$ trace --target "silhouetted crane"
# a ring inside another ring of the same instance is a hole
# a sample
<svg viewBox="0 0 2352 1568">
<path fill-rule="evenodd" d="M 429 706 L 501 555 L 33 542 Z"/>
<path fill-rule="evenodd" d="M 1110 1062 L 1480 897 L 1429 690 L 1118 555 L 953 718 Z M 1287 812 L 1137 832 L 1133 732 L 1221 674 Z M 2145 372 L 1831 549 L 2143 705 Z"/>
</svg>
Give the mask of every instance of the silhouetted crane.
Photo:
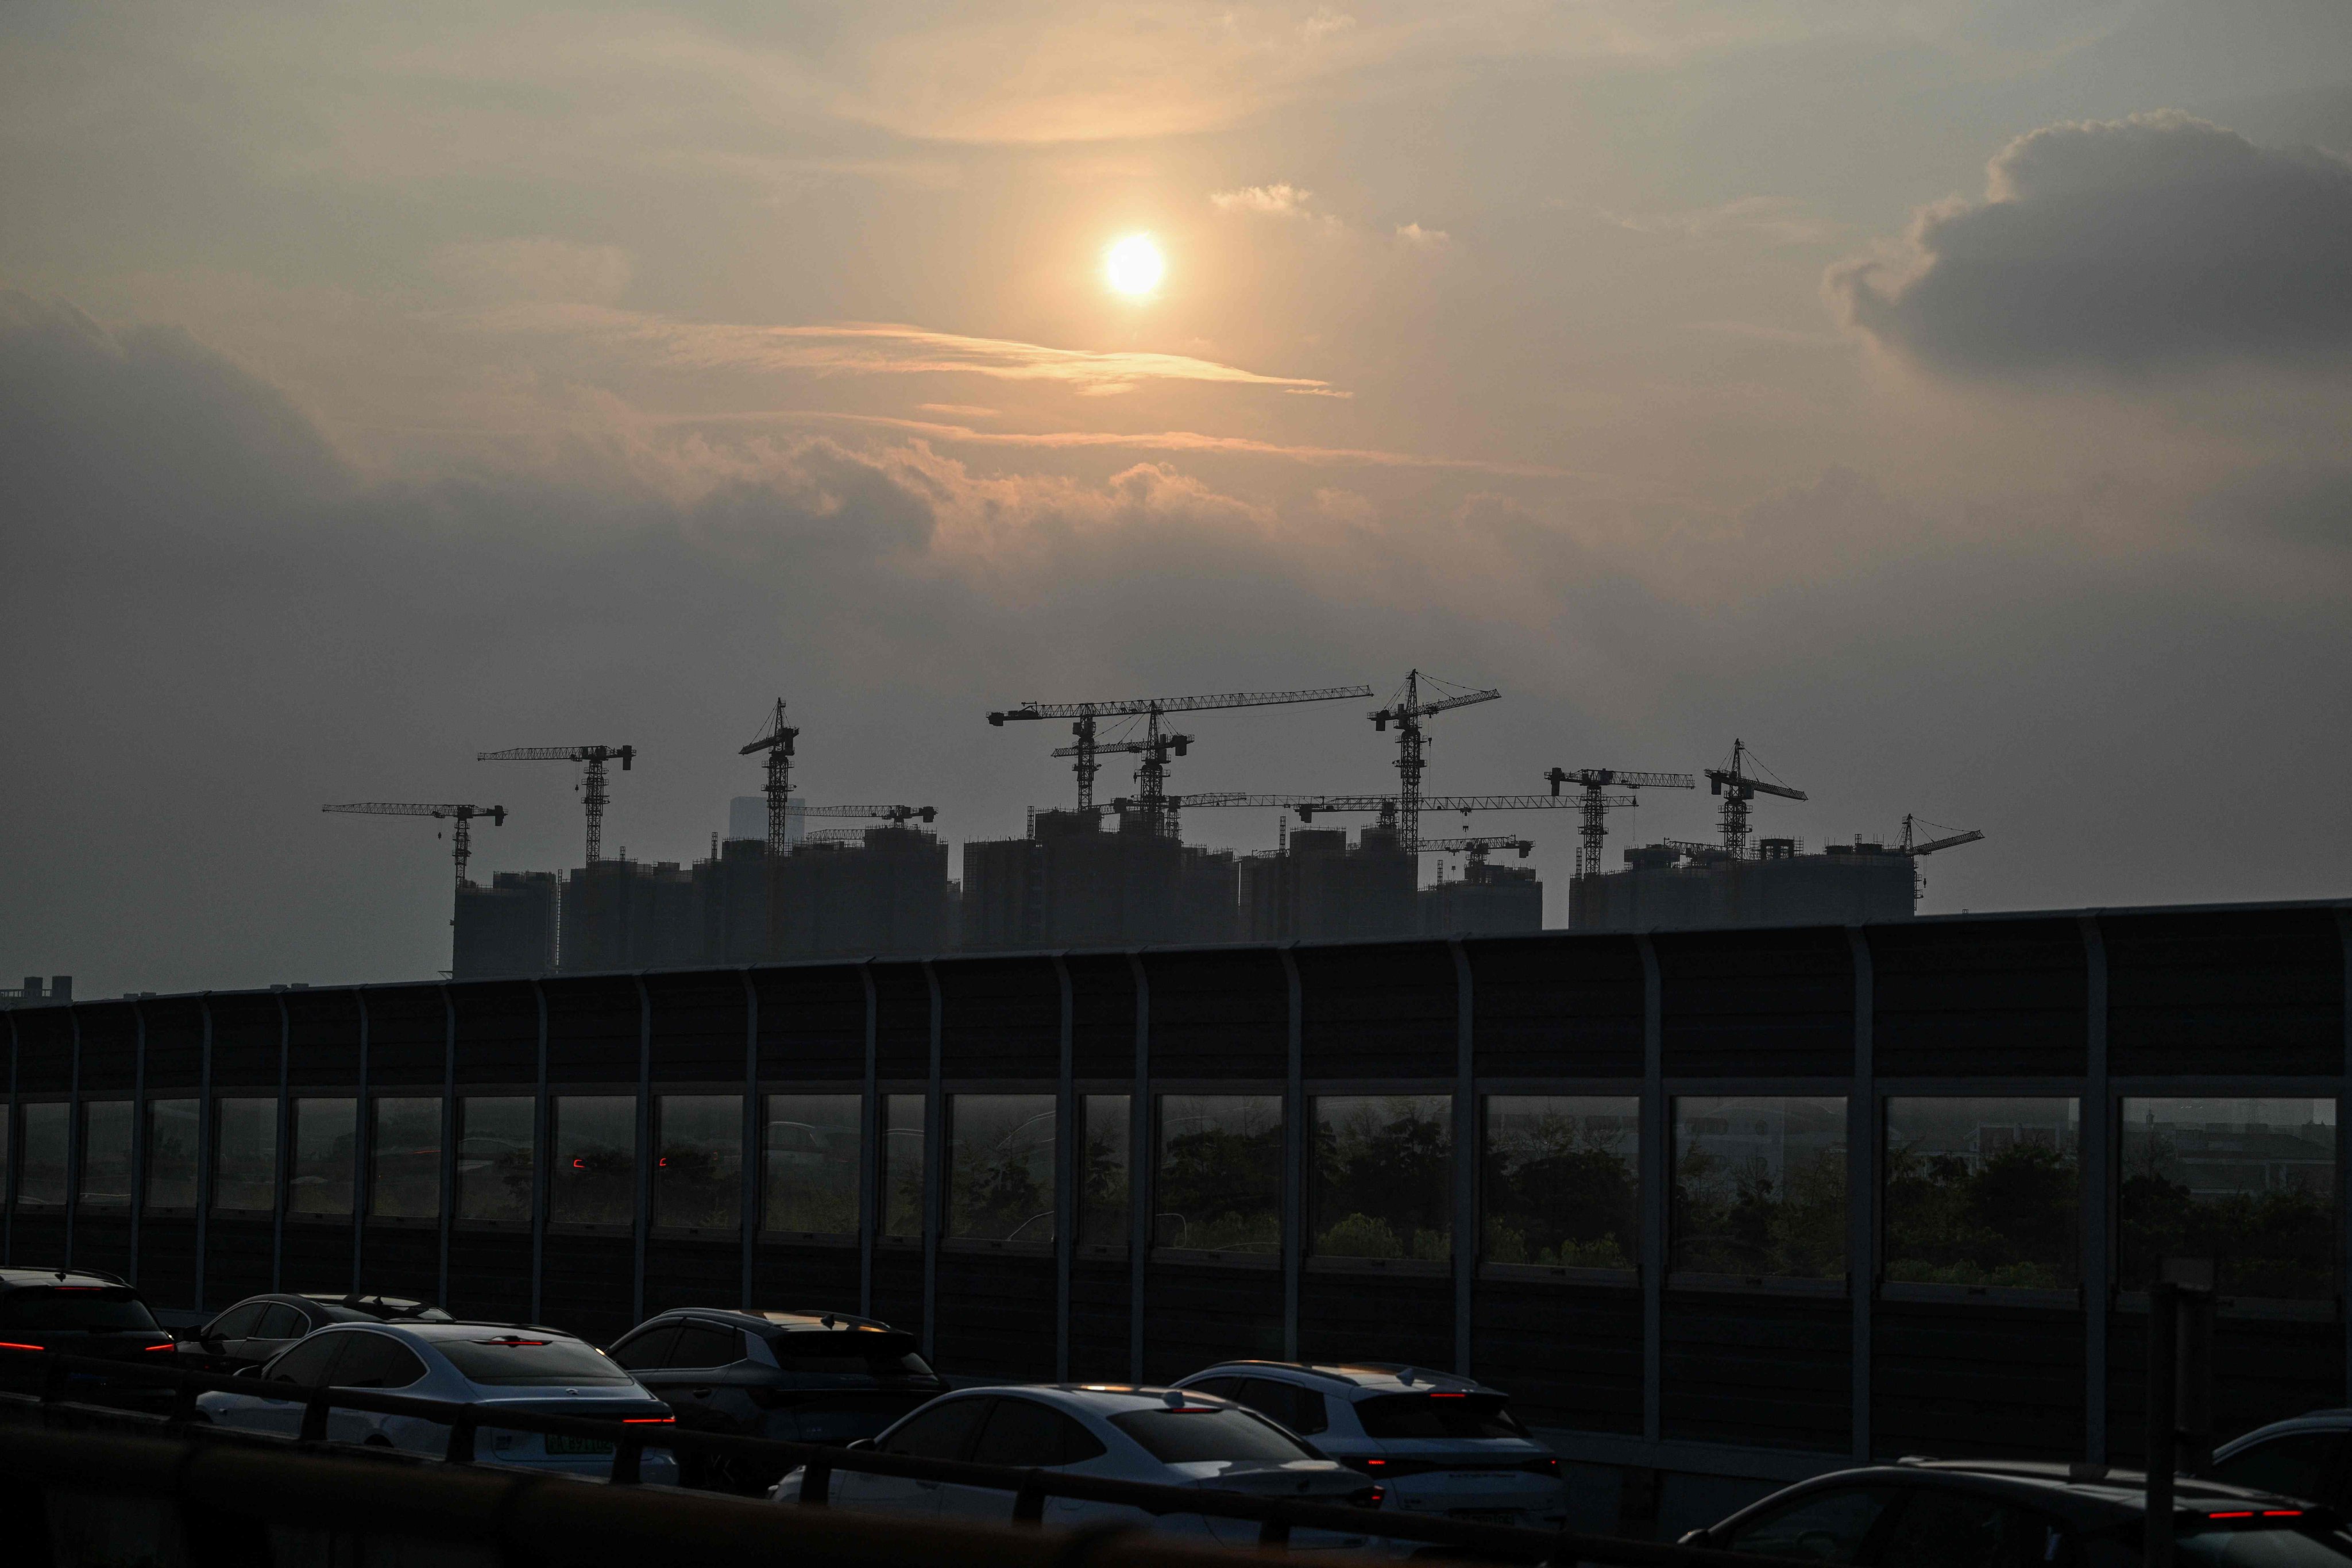
<svg viewBox="0 0 2352 1568">
<path fill-rule="evenodd" d="M 579 745 L 575 746 L 520 747 L 478 754 L 478 761 L 565 761 L 583 764 L 583 799 L 586 819 L 586 864 L 592 866 L 600 861 L 603 813 L 609 800 L 606 791 L 606 763 L 617 758 L 624 771 L 629 771 L 635 752 L 635 746 Z"/>
<path fill-rule="evenodd" d="M 494 826 L 501 826 L 507 812 L 503 805 L 479 806 L 469 804 L 370 803 L 328 804 L 321 807 L 325 813 L 417 816 L 451 820 L 457 889 L 461 891 L 468 886 L 467 868 L 470 857 L 470 821 L 477 816 L 488 816 Z"/>
<path fill-rule="evenodd" d="M 739 750 L 739 756 L 766 752 L 766 781 L 763 792 L 767 805 L 767 852 L 772 858 L 782 856 L 788 845 L 787 808 L 793 743 L 800 731 L 787 723 L 785 700 L 777 698 L 768 726 L 758 737 Z"/>
<path fill-rule="evenodd" d="M 1925 841 L 1917 841 L 1915 837 L 1916 818 L 1910 813 L 1904 817 L 1902 837 L 1897 848 L 1901 853 L 1916 858 L 1961 845 L 1982 840 L 1986 837 L 1981 830 L 1969 830 Z"/>
<path fill-rule="evenodd" d="M 837 805 L 803 807 L 803 816 L 861 817 L 880 819 L 893 825 L 900 825 L 918 818 L 928 825 L 937 816 L 937 808 L 929 805 L 915 806 L 901 805 Z"/>
<path fill-rule="evenodd" d="M 1150 822 L 1154 832 L 1166 832 L 1166 765 L 1171 755 L 1182 755 L 1193 738 L 1161 731 L 1161 719 L 1170 713 L 1322 701 L 1372 695 L 1370 687 L 1361 685 L 1273 692 L 1238 693 L 1066 703 L 1027 702 L 987 715 L 991 726 L 1001 727 L 1010 721 L 1071 718 L 1075 746 L 1055 750 L 1054 755 L 1074 757 L 1079 811 L 1094 811 L 1094 782 L 1100 766 L 1097 754 L 1104 749 L 1134 752 L 1145 759 L 1139 769 L 1137 806 Z M 1098 740 L 1098 721 L 1107 717 L 1145 717 L 1147 733 L 1139 740 L 1105 744 Z"/>
<path fill-rule="evenodd" d="M 1724 852 L 1734 858 L 1746 856 L 1749 833 L 1748 819 L 1749 803 L 1757 793 L 1799 801 L 1808 800 L 1807 793 L 1777 783 L 1759 779 L 1746 772 L 1745 764 L 1752 756 L 1737 737 L 1727 768 L 1705 770 L 1711 792 L 1723 797 L 1720 816 Z"/>
<path fill-rule="evenodd" d="M 1545 774 L 1555 796 L 1561 795 L 1563 784 L 1576 784 L 1581 792 L 1578 801 L 1582 810 L 1581 840 L 1576 872 L 1579 877 L 1601 875 L 1606 812 L 1611 809 L 1638 805 L 1636 795 L 1612 796 L 1604 792 L 1612 787 L 1633 790 L 1643 787 L 1695 788 L 1694 776 L 1685 773 L 1587 768 L 1570 771 L 1554 767 Z"/>
<path fill-rule="evenodd" d="M 1402 843 L 1409 850 L 1417 850 L 1420 843 L 1419 816 L 1423 805 L 1421 789 L 1426 742 L 1423 721 L 1444 711 L 1500 699 L 1500 689 L 1448 688 L 1448 684 L 1425 676 L 1416 668 L 1410 671 L 1402 688 L 1387 706 L 1369 715 L 1381 733 L 1394 723 L 1399 732 L 1398 773 L 1401 784 L 1394 812 Z M 1423 680 L 1441 692 L 1425 701 L 1421 689 Z"/>
</svg>

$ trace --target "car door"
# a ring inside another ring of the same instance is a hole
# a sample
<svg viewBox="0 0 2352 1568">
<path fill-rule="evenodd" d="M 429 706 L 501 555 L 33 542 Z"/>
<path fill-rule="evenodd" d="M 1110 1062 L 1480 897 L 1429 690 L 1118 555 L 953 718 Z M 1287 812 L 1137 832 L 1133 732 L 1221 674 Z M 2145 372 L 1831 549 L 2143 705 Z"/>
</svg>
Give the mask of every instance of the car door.
<svg viewBox="0 0 2352 1568">
<path fill-rule="evenodd" d="M 363 1331 L 347 1335 L 351 1342 L 332 1366 L 331 1378 L 334 1387 L 397 1393 L 426 1376 L 425 1363 L 394 1335 Z M 445 1443 L 447 1427 L 415 1417 L 338 1408 L 330 1413 L 329 1437 L 340 1441 L 375 1441 L 423 1451 L 436 1447 L 435 1434 Z"/>
<path fill-rule="evenodd" d="M 299 1435 L 305 1403 L 313 1389 L 326 1385 L 353 1334 L 331 1334 L 300 1342 L 271 1362 L 260 1374 L 253 1396 L 238 1395 L 238 1407 L 221 1415 L 222 1424 L 290 1436 Z"/>
<path fill-rule="evenodd" d="M 260 1364 L 313 1331 L 313 1324 L 303 1310 L 284 1302 L 266 1303 L 257 1326 L 230 1352 L 234 1359 L 244 1364 Z"/>
<path fill-rule="evenodd" d="M 1891 1568 L 2071 1568 L 2080 1558 L 2074 1532 L 2062 1521 L 2041 1511 L 1995 1497 L 1961 1489 L 1923 1486 L 1911 1489 L 1873 1555 Z"/>
<path fill-rule="evenodd" d="M 992 1400 L 984 1397 L 947 1398 L 924 1407 L 884 1435 L 876 1444 L 877 1451 L 909 1458 L 944 1459 L 966 1459 Z M 831 1496 L 839 1506 L 903 1517 L 930 1518 L 937 1512 L 941 1487 L 935 1481 L 872 1475 L 844 1469 L 834 1472 Z"/>
<path fill-rule="evenodd" d="M 2213 1479 L 2231 1484 L 2315 1501 L 2341 1510 L 2348 1500 L 2344 1473 L 2345 1434 L 2337 1431 L 2306 1430 L 2289 1432 L 2249 1446 L 2214 1463 Z"/>
<path fill-rule="evenodd" d="M 744 1425 L 730 1407 L 730 1393 L 740 1399 L 740 1378 L 729 1370 L 746 1358 L 742 1331 L 713 1323 L 689 1321 L 681 1325 L 677 1338 L 666 1357 L 667 1366 L 649 1386 L 672 1407 L 681 1426 L 706 1431 L 740 1431 Z"/>
<path fill-rule="evenodd" d="M 1017 1468 L 1060 1468 L 1102 1456 L 1108 1449 L 1071 1416 L 1040 1400 L 1008 1394 L 993 1399 L 971 1456 L 972 1462 Z M 1017 1496 L 1012 1490 L 947 1483 L 939 1488 L 940 1519 L 1010 1522 Z M 1070 1500 L 1048 1498 L 1044 1517 L 1047 1522 L 1066 1526 L 1082 1521 L 1088 1505 Z"/>
<path fill-rule="evenodd" d="M 1874 1560 L 1864 1554 L 1874 1546 L 1900 1498 L 1891 1488 L 1831 1487 L 1809 1491 L 1712 1531 L 1706 1544 L 1743 1553 L 1810 1563 L 1853 1564 Z"/>
</svg>

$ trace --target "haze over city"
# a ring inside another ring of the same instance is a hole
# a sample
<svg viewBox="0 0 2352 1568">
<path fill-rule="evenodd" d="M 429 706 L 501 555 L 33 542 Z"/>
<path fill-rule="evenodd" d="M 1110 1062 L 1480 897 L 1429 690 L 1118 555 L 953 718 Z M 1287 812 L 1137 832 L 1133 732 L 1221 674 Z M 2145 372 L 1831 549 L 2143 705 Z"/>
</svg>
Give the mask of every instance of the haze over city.
<svg viewBox="0 0 2352 1568">
<path fill-rule="evenodd" d="M 577 865 L 582 817 L 564 772 L 476 763 L 501 746 L 629 742 L 604 840 L 641 859 L 696 858 L 761 773 L 740 752 L 781 694 L 802 729 L 795 787 L 814 798 L 936 803 L 949 840 L 1007 837 L 1072 790 L 1053 726 L 987 727 L 1012 702 L 1368 683 L 1385 695 L 1412 666 L 1506 698 L 1434 722 L 1431 790 L 1537 793 L 1552 765 L 1697 771 L 1739 737 L 1809 801 L 1759 803 L 1759 824 L 1816 844 L 1892 835 L 1906 812 L 1988 837 L 1929 866 L 1922 911 L 2336 896 L 2345 881 L 2352 314 L 2352 8 L 2327 3 L 1595 3 L 1569 5 L 1032 5 L 106 9 L 21 3 L 0 16 L 0 598 L 10 765 L 0 778 L 0 973 L 71 972 L 84 994 L 430 976 L 448 963 L 449 864 L 424 824 L 321 816 L 322 801 L 499 801 L 510 819 L 475 830 L 475 873 Z M 1350 704 L 1202 715 L 1171 788 L 1312 792 L 1391 788 L 1391 747 Z M 1612 843 L 1709 835 L 1705 792 L 1650 800 Z M 1557 906 L 1573 847 L 1566 816 L 1494 824 L 1528 836 Z M 1273 813 L 1188 816 L 1189 837 L 1268 848 Z"/>
</svg>

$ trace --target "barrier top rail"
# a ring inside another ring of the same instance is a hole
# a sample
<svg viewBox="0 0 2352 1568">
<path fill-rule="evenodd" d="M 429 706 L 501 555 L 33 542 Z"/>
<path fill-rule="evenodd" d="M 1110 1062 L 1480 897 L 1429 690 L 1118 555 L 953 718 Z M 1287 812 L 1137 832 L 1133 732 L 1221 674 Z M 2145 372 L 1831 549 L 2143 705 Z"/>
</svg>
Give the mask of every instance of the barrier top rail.
<svg viewBox="0 0 2352 1568">
<path fill-rule="evenodd" d="M 1074 1475 L 1056 1470 L 915 1458 L 794 1441 L 694 1431 L 657 1418 L 568 1416 L 342 1387 L 303 1389 L 278 1403 L 304 1406 L 297 1446 L 326 1446 L 330 1412 L 341 1409 L 417 1417 L 451 1429 L 442 1458 L 453 1465 L 471 1465 L 480 1428 L 584 1438 L 614 1444 L 614 1483 L 636 1485 L 644 1449 L 751 1457 L 804 1467 L 802 1507 L 827 1506 L 831 1474 L 838 1470 L 976 1487 L 1014 1493 L 1013 1522 L 1040 1524 L 1046 1498 L 1058 1497 L 1131 1507 L 1153 1515 L 1183 1514 L 1258 1522 L 1262 1545 L 1282 1546 L 1296 1528 L 1460 1548 L 1482 1557 L 1540 1563 L 1583 1562 L 1637 1568 L 1755 1568 L 1753 1558 L 1715 1550 L 1415 1515 L 1365 1507 L 1309 1503 L 1175 1486 Z M 1 1347 L 0 1367 L 38 1356 L 44 1367 L 39 1405 L 65 1405 L 72 1373 L 173 1389 L 173 1406 L 162 1424 L 174 1431 L 200 1436 L 195 1398 L 207 1391 L 271 1398 L 257 1379 L 17 1347 Z M 0 1394 L 10 1403 L 29 1403 L 30 1395 Z"/>
</svg>

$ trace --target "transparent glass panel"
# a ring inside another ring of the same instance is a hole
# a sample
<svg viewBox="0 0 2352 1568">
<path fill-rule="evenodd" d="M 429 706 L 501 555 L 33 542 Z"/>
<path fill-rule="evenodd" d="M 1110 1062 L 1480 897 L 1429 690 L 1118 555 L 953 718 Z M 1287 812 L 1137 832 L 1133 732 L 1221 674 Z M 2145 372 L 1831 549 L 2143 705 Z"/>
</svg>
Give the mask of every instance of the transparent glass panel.
<svg viewBox="0 0 2352 1568">
<path fill-rule="evenodd" d="M 1453 1200 L 1451 1096 L 1394 1095 L 1320 1097 L 1314 1101 L 1315 1150 L 1310 1167 L 1312 1252 L 1326 1257 L 1441 1260 L 1449 1258 Z"/>
<path fill-rule="evenodd" d="M 373 1218 L 438 1219 L 442 1160 L 442 1103 L 438 1097 L 378 1097 L 373 1102 L 375 1119 L 372 1135 L 370 1214 Z"/>
<path fill-rule="evenodd" d="M 77 1201 L 82 1207 L 100 1209 L 128 1208 L 131 1195 L 133 1107 L 129 1100 L 90 1100 L 82 1104 L 81 1172 Z"/>
<path fill-rule="evenodd" d="M 2080 1279 L 2079 1105 L 2063 1098 L 1901 1098 L 1885 1101 L 1884 1277 L 1890 1281 L 2055 1289 L 2073 1287 Z"/>
<path fill-rule="evenodd" d="M 24 1149 L 17 1201 L 24 1207 L 63 1207 L 67 1198 L 69 1119 L 72 1107 L 66 1101 L 31 1103 L 23 1107 Z"/>
<path fill-rule="evenodd" d="M 762 1229 L 778 1233 L 838 1236 L 856 1236 L 859 1215 L 862 1142 L 861 1097 L 854 1095 L 771 1095 L 766 1100 Z"/>
<path fill-rule="evenodd" d="M 1280 1248 L 1284 1131 L 1281 1098 L 1275 1096 L 1167 1096 L 1160 1098 L 1158 1184 L 1153 1244 L 1162 1247 L 1275 1255 Z"/>
<path fill-rule="evenodd" d="M 657 1097 L 655 1111 L 656 1162 L 654 1176 L 654 1223 L 659 1226 L 700 1229 L 733 1229 L 740 1226 L 741 1207 L 743 1100 L 740 1096 L 667 1094 Z"/>
<path fill-rule="evenodd" d="M 1484 1257 L 1488 1262 L 1631 1269 L 1639 1258 L 1639 1100 L 1634 1097 L 1489 1096 L 1485 1101 L 1482 1193 Z"/>
<path fill-rule="evenodd" d="M 2159 1262 L 2166 1258 L 2210 1258 L 2220 1295 L 2275 1300 L 2326 1300 L 2336 1295 L 2336 1104 L 2332 1099 L 2125 1099 L 2123 1102 L 2119 1198 L 2121 1287 L 2142 1289 L 2157 1277 Z"/>
<path fill-rule="evenodd" d="M 1050 1095 L 960 1094 L 949 1097 L 950 1162 L 946 1234 L 952 1237 L 1044 1244 L 1055 1239 L 1055 1100 Z"/>
<path fill-rule="evenodd" d="M 11 1160 L 14 1149 L 14 1135 L 16 1118 L 14 1101 L 0 1100 L 0 1203 L 5 1203 L 10 1195 L 8 1186 L 14 1169 Z"/>
<path fill-rule="evenodd" d="M 475 1096 L 460 1098 L 457 1103 L 457 1217 L 467 1222 L 527 1221 L 530 1218 L 535 1175 L 534 1100 L 526 1096 Z"/>
<path fill-rule="evenodd" d="M 1130 1229 L 1131 1097 L 1125 1095 L 1084 1095 L 1079 1104 L 1076 1181 L 1079 1207 L 1077 1240 L 1083 1245 L 1126 1247 Z"/>
<path fill-rule="evenodd" d="M 215 1211 L 267 1214 L 274 1209 L 277 1174 L 277 1121 L 278 1103 L 274 1098 L 226 1098 L 215 1101 L 214 1205 Z"/>
<path fill-rule="evenodd" d="M 924 1219 L 923 1186 L 925 1161 L 924 1096 L 895 1094 L 885 1097 L 883 1169 L 884 1212 L 882 1235 L 896 1237 L 920 1238 Z"/>
<path fill-rule="evenodd" d="M 1683 1097 L 1674 1102 L 1675 1173 L 1671 1224 L 1673 1269 L 1750 1278 L 1841 1279 L 1846 1268 L 1845 1102 L 1843 1097 Z"/>
<path fill-rule="evenodd" d="M 553 1171 L 550 1207 L 550 1221 L 559 1224 L 633 1226 L 635 1213 L 636 1101 L 627 1096 L 559 1096 L 552 1102 Z"/>
<path fill-rule="evenodd" d="M 146 1192 L 143 1205 L 150 1209 L 191 1209 L 195 1206 L 198 1174 L 199 1136 L 199 1101 L 193 1099 L 152 1100 L 147 1106 Z"/>
<path fill-rule="evenodd" d="M 352 1212 L 356 1154 L 357 1102 L 354 1098 L 298 1098 L 293 1104 L 292 1161 L 289 1183 L 288 1211 L 294 1215 L 346 1216 Z"/>
</svg>

